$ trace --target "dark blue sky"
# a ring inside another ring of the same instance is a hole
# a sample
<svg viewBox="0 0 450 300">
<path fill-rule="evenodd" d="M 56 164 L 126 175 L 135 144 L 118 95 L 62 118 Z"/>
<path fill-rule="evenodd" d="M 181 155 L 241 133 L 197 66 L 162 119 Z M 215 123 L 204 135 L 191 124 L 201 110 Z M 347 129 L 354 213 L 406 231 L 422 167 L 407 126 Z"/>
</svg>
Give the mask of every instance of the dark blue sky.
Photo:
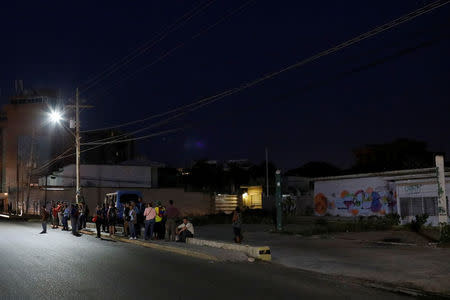
<svg viewBox="0 0 450 300">
<path fill-rule="evenodd" d="M 0 67 L 0 87 L 4 96 L 11 92 L 14 79 L 23 79 L 26 87 L 43 87 L 60 88 L 65 96 L 72 97 L 74 89 L 156 36 L 188 11 L 205 3 L 211 4 L 138 58 L 82 94 L 96 108 L 82 112 L 82 129 L 93 129 L 141 118 L 207 97 L 287 66 L 427 4 L 432 1 L 243 1 L 217 0 L 209 1 L 28 1 L 0 3 Z M 231 159 L 248 158 L 256 162 L 264 160 L 264 146 L 269 146 L 271 160 L 284 169 L 293 168 L 312 160 L 329 161 L 341 167 L 350 166 L 353 160 L 351 150 L 367 143 L 382 143 L 401 137 L 418 139 L 428 142 L 432 151 L 450 151 L 450 127 L 448 123 L 450 108 L 450 4 L 360 43 L 200 109 L 177 121 L 139 134 L 145 134 L 171 128 L 183 127 L 184 131 L 139 142 L 139 150 L 153 160 L 167 162 L 177 166 L 193 159 Z M 154 61 L 182 43 L 180 47 L 161 60 L 128 79 L 129 75 Z M 223 17 L 227 18 L 204 33 L 204 30 Z M 247 3 L 243 9 L 232 15 L 227 14 Z M 144 123 L 127 129 L 132 130 L 148 124 Z"/>
</svg>

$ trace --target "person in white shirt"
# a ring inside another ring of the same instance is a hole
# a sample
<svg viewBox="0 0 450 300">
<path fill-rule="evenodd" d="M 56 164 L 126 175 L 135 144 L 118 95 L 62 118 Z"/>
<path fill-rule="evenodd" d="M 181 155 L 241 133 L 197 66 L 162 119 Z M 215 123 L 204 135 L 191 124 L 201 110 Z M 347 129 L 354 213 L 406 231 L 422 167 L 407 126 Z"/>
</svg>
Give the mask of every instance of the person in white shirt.
<svg viewBox="0 0 450 300">
<path fill-rule="evenodd" d="M 191 239 L 194 235 L 194 228 L 187 218 L 183 218 L 183 223 L 177 227 L 177 231 L 176 233 L 178 237 L 178 242 L 186 242 L 186 238 L 190 237 Z"/>
</svg>

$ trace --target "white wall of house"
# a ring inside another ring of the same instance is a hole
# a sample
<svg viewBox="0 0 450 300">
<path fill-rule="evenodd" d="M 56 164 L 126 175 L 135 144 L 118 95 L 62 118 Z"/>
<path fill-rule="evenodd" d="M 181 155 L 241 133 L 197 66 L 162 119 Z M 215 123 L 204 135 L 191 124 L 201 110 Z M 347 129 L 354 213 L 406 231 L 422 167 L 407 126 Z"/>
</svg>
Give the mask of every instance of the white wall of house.
<svg viewBox="0 0 450 300">
<path fill-rule="evenodd" d="M 151 188 L 156 187 L 157 178 L 156 168 L 148 166 L 135 166 L 113 165 L 81 165 L 80 168 L 81 179 L 80 179 L 82 187 L 112 187 L 116 188 L 127 187 L 134 187 Z M 71 187 L 76 185 L 76 172 L 75 165 L 69 165 L 64 167 L 61 172 L 55 172 L 54 174 L 47 177 L 47 185 L 45 182 L 45 177 L 39 179 L 39 186 Z"/>
<path fill-rule="evenodd" d="M 399 212 L 402 218 L 402 223 L 408 223 L 412 221 L 416 215 L 427 213 L 429 216 L 427 224 L 435 225 L 439 225 L 437 206 L 438 208 L 438 187 L 436 178 L 429 180 L 410 180 L 397 183 L 397 193 L 399 200 L 398 206 Z M 450 180 L 446 180 L 446 188 L 447 202 L 450 195 Z"/>
<path fill-rule="evenodd" d="M 399 213 L 403 224 L 411 222 L 415 216 L 427 213 L 429 218 L 427 223 L 435 226 L 438 225 L 437 206 L 438 187 L 436 178 L 401 180 L 396 180 L 391 177 L 387 179 L 381 176 L 370 177 L 316 181 L 314 187 L 314 207 L 316 215 L 351 216 L 367 216 L 374 215 L 381 216 L 390 213 Z M 450 207 L 450 179 L 448 176 L 446 182 L 447 207 Z"/>
<path fill-rule="evenodd" d="M 364 178 L 338 179 L 334 180 L 316 181 L 314 188 L 314 207 L 316 215 L 323 215 L 327 214 L 335 216 L 359 216 L 382 215 L 390 213 L 395 213 L 397 210 L 395 195 L 395 189 L 394 185 L 379 177 L 367 177 Z"/>
</svg>

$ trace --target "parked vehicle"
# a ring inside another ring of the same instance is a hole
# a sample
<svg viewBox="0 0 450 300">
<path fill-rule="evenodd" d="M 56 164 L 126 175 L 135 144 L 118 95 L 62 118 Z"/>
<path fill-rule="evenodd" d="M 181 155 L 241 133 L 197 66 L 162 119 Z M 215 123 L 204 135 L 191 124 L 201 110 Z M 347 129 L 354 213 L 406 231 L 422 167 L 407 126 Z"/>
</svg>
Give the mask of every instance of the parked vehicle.
<svg viewBox="0 0 450 300">
<path fill-rule="evenodd" d="M 110 193 L 106 194 L 105 199 L 105 204 L 108 205 L 112 202 L 115 204 L 117 211 L 118 215 L 118 219 L 121 220 L 123 219 L 124 204 L 127 202 L 133 202 L 138 203 L 138 199 L 142 197 L 142 193 L 139 191 L 124 190 L 120 190 L 113 193 Z"/>
</svg>

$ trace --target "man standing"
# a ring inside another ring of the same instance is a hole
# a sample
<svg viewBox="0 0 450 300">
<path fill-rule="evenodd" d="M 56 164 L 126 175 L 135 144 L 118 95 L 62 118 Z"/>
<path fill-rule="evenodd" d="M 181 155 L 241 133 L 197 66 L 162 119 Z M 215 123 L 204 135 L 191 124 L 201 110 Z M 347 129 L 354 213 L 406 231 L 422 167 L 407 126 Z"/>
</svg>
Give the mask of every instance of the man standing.
<svg viewBox="0 0 450 300">
<path fill-rule="evenodd" d="M 166 225 L 165 236 L 165 240 L 168 241 L 175 241 L 176 229 L 176 222 L 179 217 L 180 214 L 178 209 L 173 205 L 173 200 L 169 200 L 169 206 L 166 212 L 167 220 Z"/>
<path fill-rule="evenodd" d="M 125 237 L 128 237 L 130 234 L 129 228 L 130 214 L 130 203 L 127 202 L 125 205 L 124 211 L 123 214 L 124 229 L 123 233 Z"/>
<path fill-rule="evenodd" d="M 41 215 L 42 227 L 43 229 L 41 233 L 39 234 L 46 234 L 47 232 L 47 222 L 49 215 L 49 214 L 46 209 L 45 205 L 41 208 L 40 217 Z"/>
<path fill-rule="evenodd" d="M 72 204 L 71 212 L 70 214 L 72 230 L 72 234 L 76 236 L 80 236 L 78 232 L 78 218 L 79 216 L 78 205 Z"/>
<path fill-rule="evenodd" d="M 63 231 L 69 231 L 68 226 L 68 221 L 70 214 L 70 210 L 67 203 L 66 202 L 64 206 L 63 217 Z"/>
<path fill-rule="evenodd" d="M 139 197 L 138 202 L 137 204 L 136 202 L 137 223 L 135 223 L 135 227 L 136 235 L 138 237 L 140 237 L 141 231 L 141 224 L 142 224 L 144 219 L 143 215 L 144 215 L 145 206 L 141 197 Z"/>
</svg>

